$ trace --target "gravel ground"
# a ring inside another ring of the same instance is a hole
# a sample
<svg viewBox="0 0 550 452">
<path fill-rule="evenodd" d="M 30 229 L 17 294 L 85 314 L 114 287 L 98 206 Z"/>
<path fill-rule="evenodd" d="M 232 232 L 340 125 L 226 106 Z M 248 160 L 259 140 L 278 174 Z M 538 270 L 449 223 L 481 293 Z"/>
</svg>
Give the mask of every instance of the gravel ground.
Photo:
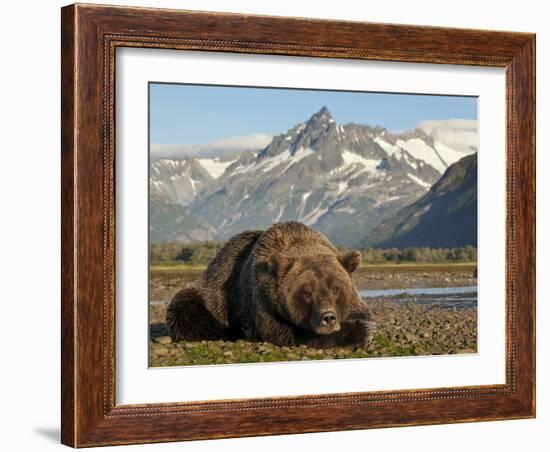
<svg viewBox="0 0 550 452">
<path fill-rule="evenodd" d="M 172 343 L 162 322 L 165 305 L 159 304 L 151 307 L 151 317 L 150 366 L 165 366 L 240 363 L 355 358 L 475 353 L 477 349 L 477 309 L 457 309 L 427 308 L 411 303 L 375 299 L 367 301 L 372 309 L 375 326 L 371 343 L 365 348 L 338 348 L 319 350 L 304 346 L 294 347 L 280 347 L 267 343 L 243 341 L 209 341 Z"/>
</svg>

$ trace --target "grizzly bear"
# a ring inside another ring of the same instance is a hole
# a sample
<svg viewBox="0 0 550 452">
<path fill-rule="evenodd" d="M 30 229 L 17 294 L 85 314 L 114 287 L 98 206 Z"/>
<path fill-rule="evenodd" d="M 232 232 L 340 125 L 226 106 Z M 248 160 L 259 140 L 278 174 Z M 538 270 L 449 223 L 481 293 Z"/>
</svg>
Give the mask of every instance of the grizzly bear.
<svg viewBox="0 0 550 452">
<path fill-rule="evenodd" d="M 353 345 L 364 346 L 369 336 L 370 315 L 368 307 L 359 296 L 351 276 L 361 262 L 361 253 L 353 250 L 342 255 L 322 234 L 298 222 L 276 223 L 265 231 L 247 231 L 233 237 L 219 252 L 209 265 L 196 286 L 183 289 L 174 296 L 167 309 L 166 318 L 172 340 L 230 340 L 245 339 L 268 342 L 281 346 L 305 345 L 317 348 Z"/>
</svg>

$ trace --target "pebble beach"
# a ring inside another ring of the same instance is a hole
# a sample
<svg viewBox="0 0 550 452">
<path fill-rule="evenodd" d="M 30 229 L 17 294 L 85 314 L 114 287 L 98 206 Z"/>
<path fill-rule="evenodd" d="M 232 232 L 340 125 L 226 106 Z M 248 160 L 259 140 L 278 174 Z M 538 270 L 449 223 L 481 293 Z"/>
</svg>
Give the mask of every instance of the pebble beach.
<svg viewBox="0 0 550 452">
<path fill-rule="evenodd" d="M 268 343 L 239 340 L 234 342 L 230 341 L 172 342 L 164 322 L 166 307 L 172 295 L 182 287 L 195 281 L 200 274 L 199 270 L 168 269 L 151 272 L 151 302 L 149 308 L 150 337 L 149 346 L 149 363 L 151 367 L 266 362 L 302 361 L 333 359 L 397 357 L 403 356 L 463 354 L 477 353 L 477 302 L 467 304 L 449 302 L 442 304 L 430 301 L 429 297 L 418 303 L 417 296 L 407 296 L 406 288 L 469 287 L 478 285 L 471 265 L 441 266 L 396 266 L 366 267 L 360 269 L 354 279 L 360 291 L 392 289 L 404 289 L 401 296 L 371 297 L 364 299 L 372 311 L 372 322 L 370 343 L 363 348 L 342 347 L 320 350 L 304 346 L 290 347 L 279 347 Z"/>
</svg>

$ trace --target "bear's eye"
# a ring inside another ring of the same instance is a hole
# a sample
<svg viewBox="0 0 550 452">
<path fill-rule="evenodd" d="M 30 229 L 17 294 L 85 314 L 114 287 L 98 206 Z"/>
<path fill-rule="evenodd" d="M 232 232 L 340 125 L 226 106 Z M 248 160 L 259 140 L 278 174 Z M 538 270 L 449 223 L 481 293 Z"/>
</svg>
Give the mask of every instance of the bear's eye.
<svg viewBox="0 0 550 452">
<path fill-rule="evenodd" d="M 340 291 L 340 288 L 337 286 L 333 286 L 331 289 L 333 295 L 338 295 Z"/>
<path fill-rule="evenodd" d="M 303 292 L 303 299 L 308 302 L 311 301 L 312 297 L 312 293 L 311 292 L 306 290 L 306 291 Z"/>
</svg>

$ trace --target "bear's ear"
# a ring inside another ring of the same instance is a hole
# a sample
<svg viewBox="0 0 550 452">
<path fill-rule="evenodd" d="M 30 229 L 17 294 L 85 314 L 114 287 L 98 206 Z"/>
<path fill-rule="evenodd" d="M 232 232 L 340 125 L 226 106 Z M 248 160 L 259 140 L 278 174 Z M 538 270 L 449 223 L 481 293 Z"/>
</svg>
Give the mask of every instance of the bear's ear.
<svg viewBox="0 0 550 452">
<path fill-rule="evenodd" d="M 270 258 L 267 264 L 267 270 L 272 276 L 276 278 L 280 278 L 285 275 L 295 262 L 295 259 L 273 254 Z"/>
<path fill-rule="evenodd" d="M 362 256 L 360 252 L 356 250 L 352 250 L 342 255 L 338 258 L 340 262 L 349 274 L 353 273 L 359 266 L 362 260 Z"/>
</svg>

